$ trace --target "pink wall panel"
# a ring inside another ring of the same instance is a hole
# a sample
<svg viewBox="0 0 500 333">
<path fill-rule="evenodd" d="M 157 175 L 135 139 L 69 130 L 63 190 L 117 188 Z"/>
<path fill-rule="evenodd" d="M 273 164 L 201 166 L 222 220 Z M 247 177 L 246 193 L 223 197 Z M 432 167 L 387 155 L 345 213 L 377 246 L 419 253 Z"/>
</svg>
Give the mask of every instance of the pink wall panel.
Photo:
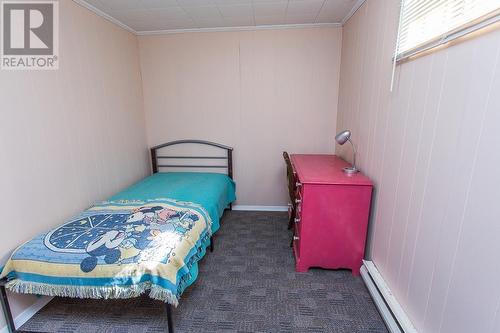
<svg viewBox="0 0 500 333">
<path fill-rule="evenodd" d="M 370 231 L 371 257 L 419 332 L 498 332 L 500 293 L 497 278 L 500 268 L 497 257 L 500 212 L 495 201 L 500 195 L 500 175 L 493 169 L 499 165 L 498 143 L 500 124 L 498 113 L 500 98 L 496 92 L 500 86 L 499 54 L 500 30 L 492 29 L 467 40 L 397 66 L 393 93 L 389 91 L 392 58 L 396 39 L 399 4 L 396 0 L 367 0 L 343 28 L 341 75 L 337 129 L 353 129 L 353 138 L 359 147 L 359 166 L 375 183 L 374 211 Z M 337 147 L 341 155 L 350 158 L 350 152 L 343 147 Z"/>
<path fill-rule="evenodd" d="M 0 124 L 0 205 L 2 212 L 0 240 L 0 258 L 25 241 L 72 216 L 97 201 L 105 198 L 148 174 L 149 168 L 142 100 L 142 87 L 140 74 L 138 45 L 136 37 L 70 1 L 59 1 L 60 11 L 60 68 L 56 71 L 1 71 L 0 80 L 1 119 Z M 15 315 L 28 307 L 35 298 L 15 296 L 12 303 Z M 0 321 L 0 327 L 4 326 L 2 314 Z"/>
<path fill-rule="evenodd" d="M 335 150 L 334 139 L 336 126 L 340 61 L 341 28 L 332 27 L 280 29 L 251 31 L 177 34 L 139 37 L 148 139 L 150 145 L 181 138 L 203 138 L 234 146 L 235 176 L 237 187 L 238 205 L 285 205 L 287 198 L 284 164 L 282 157 L 282 151 L 306 153 L 331 153 Z"/>
</svg>

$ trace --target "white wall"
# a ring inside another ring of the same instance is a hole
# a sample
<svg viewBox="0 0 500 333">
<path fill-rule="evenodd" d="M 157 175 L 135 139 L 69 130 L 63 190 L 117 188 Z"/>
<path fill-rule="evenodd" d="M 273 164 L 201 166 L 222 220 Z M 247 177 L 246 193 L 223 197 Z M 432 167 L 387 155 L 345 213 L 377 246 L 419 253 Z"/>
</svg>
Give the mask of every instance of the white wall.
<svg viewBox="0 0 500 333">
<path fill-rule="evenodd" d="M 368 0 L 344 26 L 339 103 L 338 129 L 351 128 L 359 148 L 359 167 L 377 183 L 371 234 L 371 257 L 419 332 L 485 332 L 500 332 L 500 284 L 498 278 L 500 271 L 500 241 L 500 175 L 498 171 L 500 163 L 500 69 L 499 65 L 500 31 L 496 30 L 397 66 L 394 92 L 390 94 L 391 63 L 396 37 L 399 6 L 397 0 Z M 350 152 L 342 148 L 341 154 L 350 158 Z"/>
<path fill-rule="evenodd" d="M 0 198 L 0 249 L 1 257 L 20 244 L 53 226 L 57 225 L 97 201 L 105 198 L 148 174 L 149 168 L 143 111 L 143 105 L 137 40 L 135 36 L 110 23 L 70 1 L 60 1 L 60 69 L 56 71 L 0 71 Z M 35 298 L 15 296 L 12 303 L 15 315 L 31 304 Z M 0 328 L 5 324 L 1 315 Z"/>
<path fill-rule="evenodd" d="M 330 153 L 334 150 L 333 138 L 335 134 L 340 57 L 341 28 L 318 28 L 204 33 L 190 33 L 139 37 L 148 142 L 150 146 L 177 139 L 189 138 L 206 139 L 234 146 L 234 174 L 237 185 L 238 205 L 285 205 L 287 197 L 283 156 L 282 151 Z"/>
</svg>

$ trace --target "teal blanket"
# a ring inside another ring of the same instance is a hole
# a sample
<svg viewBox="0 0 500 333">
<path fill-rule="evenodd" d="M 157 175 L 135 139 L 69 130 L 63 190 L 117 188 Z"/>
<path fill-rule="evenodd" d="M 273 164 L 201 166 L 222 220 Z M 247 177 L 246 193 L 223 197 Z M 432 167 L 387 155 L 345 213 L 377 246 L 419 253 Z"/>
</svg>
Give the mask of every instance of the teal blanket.
<svg viewBox="0 0 500 333">
<path fill-rule="evenodd" d="M 214 173 L 178 172 L 169 172 L 167 173 L 157 173 L 150 176 L 110 198 L 109 200 L 142 200 L 158 198 L 170 198 L 182 201 L 192 202 L 200 205 L 207 210 L 212 220 L 212 232 L 215 233 L 220 227 L 219 221 L 225 208 L 231 203 L 236 200 L 235 188 L 235 184 L 227 175 Z"/>
<path fill-rule="evenodd" d="M 153 199 L 155 200 L 110 201 L 94 206 L 62 225 L 29 241 L 16 249 L 2 271 L 0 277 L 8 276 L 7 288 L 13 292 L 79 298 L 125 298 L 136 297 L 148 290 L 151 297 L 177 306 L 179 297 L 192 280 L 192 269 L 205 253 L 205 249 L 211 235 L 211 220 L 204 208 L 196 204 L 168 199 Z"/>
<path fill-rule="evenodd" d="M 148 177 L 108 199 L 108 201 L 93 207 L 63 225 L 24 244 L 15 251 L 1 272 L 0 277 L 8 276 L 10 281 L 7 286 L 12 292 L 87 298 L 130 298 L 150 289 L 150 297 L 176 305 L 184 289 L 196 280 L 198 273 L 197 262 L 204 256 L 206 247 L 210 244 L 210 236 L 220 228 L 219 220 L 225 208 L 235 200 L 235 183 L 227 176 L 222 174 L 177 172 L 173 173 L 158 173 Z"/>
</svg>

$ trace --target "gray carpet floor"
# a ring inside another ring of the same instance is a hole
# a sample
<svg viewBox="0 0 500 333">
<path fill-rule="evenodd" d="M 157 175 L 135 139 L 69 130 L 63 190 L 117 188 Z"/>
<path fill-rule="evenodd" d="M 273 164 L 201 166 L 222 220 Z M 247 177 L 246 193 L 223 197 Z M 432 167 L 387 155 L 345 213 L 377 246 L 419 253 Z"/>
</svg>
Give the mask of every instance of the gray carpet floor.
<svg viewBox="0 0 500 333">
<path fill-rule="evenodd" d="M 383 333 L 388 332 L 360 277 L 353 277 L 349 271 L 312 269 L 307 273 L 295 273 L 294 260 L 289 243 L 291 234 L 287 229 L 287 213 L 245 212 L 225 212 L 221 228 L 217 234 L 214 253 L 208 253 L 199 264 L 200 271 L 198 280 L 186 290 L 181 299 L 180 304 L 173 312 L 176 332 L 290 332 Z M 150 299 L 145 296 L 137 299 L 104 301 L 55 298 L 24 325 L 21 329 L 30 331 L 78 333 L 103 332 L 137 333 L 142 332 L 166 332 L 165 308 L 162 303 Z"/>
</svg>

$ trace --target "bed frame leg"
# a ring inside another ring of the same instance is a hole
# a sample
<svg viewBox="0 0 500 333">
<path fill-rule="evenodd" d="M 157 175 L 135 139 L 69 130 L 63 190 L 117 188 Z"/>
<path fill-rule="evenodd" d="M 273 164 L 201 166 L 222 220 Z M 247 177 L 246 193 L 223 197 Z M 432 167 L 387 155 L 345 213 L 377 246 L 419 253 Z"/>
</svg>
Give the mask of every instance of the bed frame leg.
<svg viewBox="0 0 500 333">
<path fill-rule="evenodd" d="M 10 308 L 7 296 L 7 294 L 5 286 L 8 280 L 4 279 L 0 279 L 0 300 L 2 308 L 9 332 L 12 333 L 16 332 L 15 324 L 13 318 Z"/>
<path fill-rule="evenodd" d="M 168 333 L 174 333 L 173 322 L 172 312 L 172 308 L 171 304 L 166 303 L 167 318 L 168 328 Z"/>
<path fill-rule="evenodd" d="M 210 239 L 210 252 L 214 252 L 214 237 L 213 235 Z"/>
</svg>

